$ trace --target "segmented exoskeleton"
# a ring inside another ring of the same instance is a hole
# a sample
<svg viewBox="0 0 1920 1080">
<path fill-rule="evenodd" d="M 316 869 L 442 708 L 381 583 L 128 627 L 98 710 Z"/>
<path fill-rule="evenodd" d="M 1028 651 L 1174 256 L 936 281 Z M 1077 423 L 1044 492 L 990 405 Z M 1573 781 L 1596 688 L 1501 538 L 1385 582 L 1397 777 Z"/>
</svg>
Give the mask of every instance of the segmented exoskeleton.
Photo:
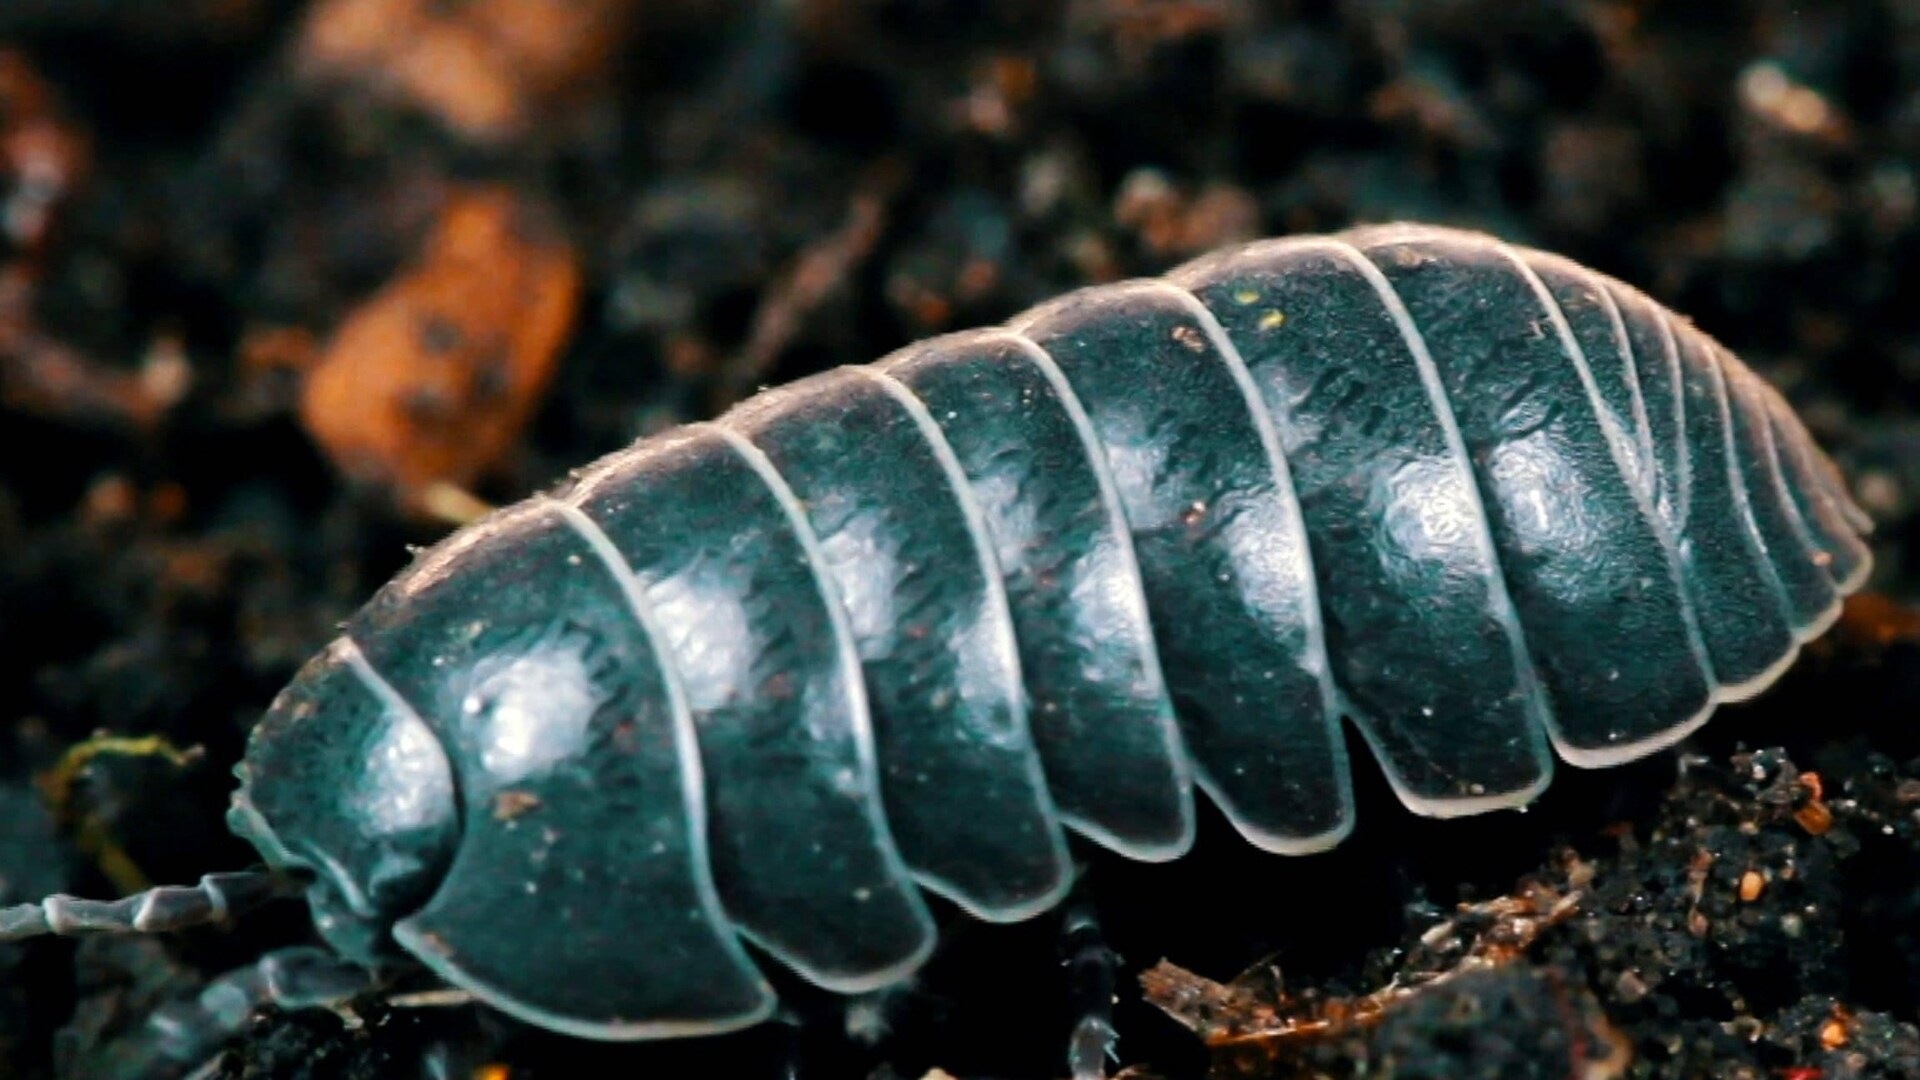
<svg viewBox="0 0 1920 1080">
<path fill-rule="evenodd" d="M 230 822 L 276 866 L 309 869 L 317 927 L 340 956 L 370 964 L 405 953 L 485 1001 L 539 1026 L 597 1039 L 720 1033 L 766 1019 L 775 997 L 742 941 L 829 990 L 850 994 L 902 981 L 934 946 L 927 891 L 987 920 L 1021 920 L 1056 905 L 1070 882 L 1068 831 L 1137 860 L 1174 860 L 1193 840 L 1197 785 L 1254 845 L 1285 854 L 1330 848 L 1353 826 L 1345 716 L 1412 811 L 1444 817 L 1524 804 L 1546 786 L 1555 755 L 1583 768 L 1625 763 L 1681 740 L 1716 707 L 1765 688 L 1868 574 L 1867 519 L 1783 399 L 1711 338 L 1631 288 L 1558 257 L 1452 229 L 1397 225 L 1235 246 L 1156 278 L 1082 289 L 992 329 L 949 335 L 758 395 L 718 419 L 642 440 L 435 546 L 372 600 L 277 699 L 251 740 Z M 69 901 L 10 912 L 13 936 L 76 925 Z"/>
</svg>

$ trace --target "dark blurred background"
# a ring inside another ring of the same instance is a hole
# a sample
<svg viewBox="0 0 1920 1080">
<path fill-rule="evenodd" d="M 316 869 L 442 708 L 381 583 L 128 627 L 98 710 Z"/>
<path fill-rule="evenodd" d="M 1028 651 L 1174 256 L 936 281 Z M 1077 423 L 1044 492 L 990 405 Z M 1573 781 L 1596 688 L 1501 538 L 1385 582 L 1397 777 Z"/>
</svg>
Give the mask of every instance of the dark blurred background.
<svg viewBox="0 0 1920 1080">
<path fill-rule="evenodd" d="M 1694 319 L 1787 392 L 1878 519 L 1876 590 L 1900 603 L 1915 596 L 1914 492 L 1920 488 L 1920 5 L 1902 0 L 1668 2 L 1615 0 L 741 0 L 0 0 L 0 903 L 65 889 L 96 895 L 249 863 L 220 820 L 244 732 L 297 665 L 421 543 L 662 426 L 711 415 L 758 387 L 989 321 L 1071 288 L 1149 273 L 1238 239 L 1405 218 L 1481 228 L 1612 272 Z M 1404 820 L 1380 792 L 1352 851 L 1303 861 L 1250 857 L 1212 837 L 1189 869 L 1105 867 L 1116 935 L 1134 970 L 1164 955 L 1221 980 L 1273 949 L 1333 994 L 1366 992 L 1419 905 L 1505 891 L 1564 835 L 1596 845 L 1606 823 L 1671 813 L 1672 759 L 1567 783 L 1534 814 L 1437 828 Z M 1628 1031 L 1641 1075 L 1920 1075 L 1913 981 L 1836 946 L 1755 967 L 1779 1002 L 1703 968 L 1700 992 L 1652 1009 L 1598 975 L 1587 979 Z M 110 1074 L 102 1048 L 163 1000 L 269 945 L 302 939 L 297 909 L 230 934 L 0 951 L 0 1078 Z M 1066 1025 L 1051 928 L 994 930 L 884 1010 L 896 1037 L 871 1054 L 812 1033 L 798 1040 L 817 1075 L 1057 1075 Z M 565 1075 L 565 1047 L 456 1010 L 410 1010 L 355 1030 L 330 1016 L 266 1020 L 221 1067 L 230 1076 Z M 1855 730 L 1897 771 L 1915 748 L 1873 741 L 1920 694 L 1887 664 L 1801 676 L 1706 753 L 1722 763 L 1740 739 Z M 775 1076 L 793 1041 L 769 1036 L 682 1059 L 603 1050 L 605 1070 L 672 1059 L 678 1075 Z M 1198 1040 L 1142 1005 L 1123 1006 L 1122 1057 L 1184 1076 L 1205 1066 Z M 42 782 L 65 750 L 100 729 L 201 748 L 195 761 L 107 754 L 60 791 Z M 1890 1018 L 1881 1050 L 1823 1043 L 1821 998 Z M 1892 902 L 1866 922 L 1896 954 L 1914 923 Z M 1913 874 L 1905 847 L 1875 872 Z"/>
</svg>

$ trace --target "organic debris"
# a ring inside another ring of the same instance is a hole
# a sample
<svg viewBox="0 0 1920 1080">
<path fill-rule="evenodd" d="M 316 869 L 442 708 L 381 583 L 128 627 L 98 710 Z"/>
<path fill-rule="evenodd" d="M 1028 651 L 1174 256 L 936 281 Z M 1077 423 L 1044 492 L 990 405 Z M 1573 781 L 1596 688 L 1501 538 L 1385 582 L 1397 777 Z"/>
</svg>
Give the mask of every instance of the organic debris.
<svg viewBox="0 0 1920 1080">
<path fill-rule="evenodd" d="M 1674 1075 L 1749 1062 L 1722 1075 L 1762 1075 L 1764 1069 L 1811 1069 L 1823 1076 L 1920 1077 L 1920 1028 L 1910 1019 L 1846 1000 L 1853 984 L 1829 959 L 1861 912 L 1846 883 L 1889 873 L 1909 882 L 1920 861 L 1920 820 L 1909 807 L 1896 827 L 1888 811 L 1920 803 L 1920 761 L 1901 770 L 1869 754 L 1835 799 L 1820 776 L 1800 770 L 1779 750 L 1737 753 L 1728 772 L 1699 764 L 1676 789 L 1644 842 L 1633 830 L 1616 830 L 1617 848 L 1588 857 L 1564 848 L 1547 878 L 1527 880 L 1515 895 L 1462 905 L 1438 922 L 1409 910 L 1420 927 L 1367 968 L 1382 987 L 1359 997 L 1283 988 L 1277 969 L 1264 966 L 1222 985 L 1163 961 L 1140 977 L 1146 999 L 1200 1036 L 1212 1050 L 1212 1076 L 1583 1077 Z M 1868 836 L 1896 837 L 1903 850 L 1866 850 Z M 1908 973 L 1903 997 L 1920 984 Z"/>
<path fill-rule="evenodd" d="M 481 0 L 452 6 L 430 0 L 324 0 L 316 4 L 300 38 L 298 65 L 309 78 L 355 83 L 418 108 L 471 140 L 497 142 L 528 135 L 535 124 L 581 104 L 588 92 L 600 90 L 636 7 L 635 0 Z"/>
<path fill-rule="evenodd" d="M 1407 1041 L 1422 1024 L 1443 1023 L 1450 1033 L 1427 1038 L 1496 1039 L 1508 1044 L 1516 1035 L 1542 1026 L 1539 1016 L 1516 1020 L 1503 1012 L 1547 1002 L 1547 1020 L 1537 1044 L 1512 1047 L 1514 1054 L 1493 1059 L 1478 1050 L 1471 1057 L 1487 1077 L 1510 1076 L 1513 1062 L 1537 1063 L 1539 1075 L 1599 1077 L 1618 1073 L 1596 1071 L 1600 1062 L 1624 1062 L 1628 1049 L 1606 1024 L 1590 994 L 1568 991 L 1559 977 L 1529 971 L 1511 975 L 1500 970 L 1519 958 L 1541 933 L 1575 915 L 1581 898 L 1577 891 L 1561 895 L 1545 885 L 1531 885 L 1515 896 L 1459 906 L 1453 917 L 1430 927 L 1419 936 L 1392 983 L 1358 998 L 1286 994 L 1277 967 L 1259 967 L 1222 986 L 1163 960 L 1139 977 L 1146 1000 L 1198 1034 L 1215 1052 L 1215 1076 L 1281 1076 L 1304 1065 L 1315 1045 L 1335 1040 L 1365 1048 L 1358 1062 L 1401 1054 L 1393 1045 Z M 1588 1058 L 1597 1041 L 1609 1048 L 1599 1059 Z M 1481 1037 L 1468 1029 L 1483 1025 L 1493 1034 Z"/>
<path fill-rule="evenodd" d="M 300 411 L 308 430 L 349 477 L 390 487 L 415 504 L 439 485 L 471 483 L 510 450 L 545 393 L 574 322 L 581 284 L 576 256 L 542 211 L 506 189 L 471 188 L 453 192 L 436 229 L 413 264 L 342 323 L 307 375 Z"/>
</svg>

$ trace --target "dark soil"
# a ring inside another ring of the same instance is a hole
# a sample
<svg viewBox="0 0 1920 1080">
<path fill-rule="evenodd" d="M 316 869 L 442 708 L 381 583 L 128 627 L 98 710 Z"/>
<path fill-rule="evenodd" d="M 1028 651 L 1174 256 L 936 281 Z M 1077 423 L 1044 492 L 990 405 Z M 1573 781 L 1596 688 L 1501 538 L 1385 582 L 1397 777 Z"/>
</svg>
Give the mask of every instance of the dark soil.
<svg viewBox="0 0 1920 1080">
<path fill-rule="evenodd" d="M 663 2 L 518 0 L 6 0 L 0 27 L 0 903 L 65 891 L 94 896 L 251 863 L 221 820 L 245 732 L 300 661 L 409 556 L 479 502 L 511 502 L 648 430 L 709 415 L 754 388 L 984 322 L 1076 286 L 1154 271 L 1233 239 L 1403 218 L 1486 228 L 1636 282 L 1722 339 L 1789 394 L 1877 519 L 1875 591 L 1770 694 L 1718 716 L 1686 752 L 1561 780 L 1529 813 L 1441 823 L 1410 819 L 1368 775 L 1358 835 L 1335 853 L 1291 860 L 1257 854 L 1211 820 L 1193 858 L 1166 868 L 1094 858 L 1088 883 L 1125 969 L 1119 1056 L 1159 1076 L 1234 1075 L 1920 1077 L 1920 642 L 1901 606 L 1920 599 L 1920 9 L 1905 0 L 1661 4 L 1616 0 L 1208 0 Z M 946 949 L 909 990 L 859 1010 L 878 1045 L 850 1039 L 830 1000 L 797 992 L 801 1024 L 707 1044 L 584 1048 L 463 1007 L 263 1016 L 214 1068 L 229 1077 L 568 1076 L 601 1073 L 771 1079 L 795 1059 L 813 1077 L 1059 1077 L 1070 1018 L 1054 921 L 991 929 L 953 917 Z M 43 941 L 0 949 L 0 1078 L 114 1075 L 115 1047 L 157 1007 L 269 948 L 308 940 L 299 904 L 279 904 L 237 925 L 152 941 Z M 1206 989 L 1252 967 L 1264 974 L 1229 988 L 1234 1009 L 1330 1022 L 1219 1049 L 1139 999 L 1134 977 L 1165 957 Z M 96 757 L 64 797 L 33 781 L 97 729 L 201 749 L 185 766 L 147 755 Z M 391 397 L 344 401 L 325 381 L 391 322 L 429 327 L 393 347 Z M 1519 948 L 1492 942 L 1541 895 L 1578 898 Z"/>
</svg>

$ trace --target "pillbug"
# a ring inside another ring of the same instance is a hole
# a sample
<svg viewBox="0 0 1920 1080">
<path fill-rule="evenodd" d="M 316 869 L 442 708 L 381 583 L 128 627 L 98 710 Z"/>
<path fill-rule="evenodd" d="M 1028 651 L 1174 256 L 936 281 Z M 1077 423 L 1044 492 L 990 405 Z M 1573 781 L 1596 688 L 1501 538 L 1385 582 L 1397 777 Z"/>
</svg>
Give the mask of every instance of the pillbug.
<svg viewBox="0 0 1920 1080">
<path fill-rule="evenodd" d="M 1451 817 L 1525 804 L 1547 785 L 1555 757 L 1591 769 L 1650 755 L 1772 682 L 1869 574 L 1868 519 L 1783 398 L 1714 340 L 1632 288 L 1559 257 L 1455 229 L 1401 224 L 1238 245 L 1152 278 L 1081 289 L 990 329 L 947 335 L 755 395 L 719 418 L 643 439 L 432 547 L 370 601 L 276 699 L 251 737 L 228 821 L 278 871 L 303 871 L 317 929 L 336 957 L 367 967 L 414 961 L 503 1012 L 552 1031 L 611 1041 L 717 1034 L 763 1022 L 777 1004 L 761 963 L 780 964 L 826 990 L 852 995 L 902 982 L 934 948 L 928 893 L 987 921 L 1019 921 L 1058 905 L 1070 883 L 1069 832 L 1138 861 L 1175 860 L 1194 840 L 1196 787 L 1255 846 L 1293 855 L 1335 846 L 1354 824 L 1345 718 L 1411 811 Z M 219 877 L 104 904 L 61 897 L 0 913 L 0 937 L 176 925 L 222 913 L 267 875 Z"/>
</svg>

